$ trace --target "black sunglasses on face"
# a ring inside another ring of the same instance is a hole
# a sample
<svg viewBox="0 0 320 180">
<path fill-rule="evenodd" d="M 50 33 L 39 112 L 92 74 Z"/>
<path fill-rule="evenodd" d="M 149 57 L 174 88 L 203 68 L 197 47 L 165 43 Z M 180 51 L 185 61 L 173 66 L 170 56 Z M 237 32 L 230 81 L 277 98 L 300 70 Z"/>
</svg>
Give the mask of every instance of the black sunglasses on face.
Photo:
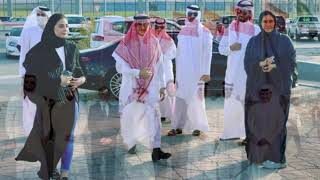
<svg viewBox="0 0 320 180">
<path fill-rule="evenodd" d="M 46 17 L 46 14 L 42 13 L 37 13 L 37 17 L 38 16 Z"/>
<path fill-rule="evenodd" d="M 197 17 L 198 16 L 198 12 L 188 12 L 187 16 L 188 14 L 189 18 L 190 16 Z"/>
<path fill-rule="evenodd" d="M 164 29 L 165 27 L 166 26 L 161 26 L 155 25 L 155 29 Z"/>
</svg>

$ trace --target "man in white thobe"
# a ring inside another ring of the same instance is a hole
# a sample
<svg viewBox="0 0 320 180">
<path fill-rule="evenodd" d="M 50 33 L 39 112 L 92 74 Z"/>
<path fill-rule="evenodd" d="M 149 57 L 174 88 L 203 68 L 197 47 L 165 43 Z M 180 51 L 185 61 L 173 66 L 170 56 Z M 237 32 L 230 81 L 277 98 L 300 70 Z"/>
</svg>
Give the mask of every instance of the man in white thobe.
<svg viewBox="0 0 320 180">
<path fill-rule="evenodd" d="M 43 30 L 51 14 L 50 10 L 47 7 L 39 6 L 34 8 L 30 15 L 28 16 L 23 28 L 18 44 L 20 46 L 19 69 L 19 73 L 20 77 L 24 78 L 26 70 L 23 66 L 23 62 L 25 61 L 25 57 L 29 50 L 38 43 L 40 42 Z M 26 135 L 28 135 L 32 129 L 35 115 L 36 111 L 36 105 L 32 102 L 29 99 L 26 95 L 26 91 L 23 91 L 22 110 L 22 115 L 23 127 Z M 27 77 L 30 78 L 25 81 L 32 81 L 32 77 Z M 27 82 L 30 83 L 32 82 Z"/>
<path fill-rule="evenodd" d="M 157 161 L 161 159 L 167 159 L 172 155 L 169 153 L 165 153 L 160 149 L 161 141 L 161 125 L 159 105 L 160 97 L 164 96 L 165 84 L 164 80 L 163 61 L 161 49 L 158 39 L 154 35 L 150 27 L 149 17 L 145 15 L 139 15 L 134 17 L 135 20 L 124 38 L 120 43 L 114 52 L 113 55 L 116 61 L 116 68 L 118 72 L 122 74 L 122 79 L 119 97 L 119 110 L 121 114 L 120 118 L 121 130 L 121 135 L 125 143 L 129 149 L 128 153 L 136 153 L 136 144 L 140 143 L 153 150 L 152 153 L 152 160 Z"/>
<path fill-rule="evenodd" d="M 158 38 L 161 48 L 163 55 L 164 66 L 165 76 L 164 78 L 166 83 L 166 88 L 168 96 L 166 96 L 161 100 L 160 105 L 161 120 L 164 121 L 166 118 L 172 120 L 173 113 L 175 101 L 175 96 L 173 96 L 171 91 L 169 87 L 174 86 L 174 82 L 173 67 L 172 61 L 176 56 L 176 46 L 173 40 L 168 34 L 166 31 L 166 20 L 162 18 L 158 18 L 155 20 L 154 33 L 157 38 Z"/>
<path fill-rule="evenodd" d="M 237 20 L 234 20 L 224 34 L 219 46 L 219 52 L 223 55 L 228 56 L 226 73 L 225 78 L 225 89 L 224 112 L 224 129 L 223 133 L 220 137 L 221 141 L 222 140 L 245 138 L 244 108 L 244 103 L 246 86 L 246 82 L 247 76 L 244 69 L 244 57 L 247 45 L 251 37 L 255 36 L 260 32 L 260 28 L 256 25 L 253 24 L 253 4 L 251 0 L 239 0 L 236 5 Z"/>
<path fill-rule="evenodd" d="M 172 128 L 168 133 L 169 136 L 173 136 L 182 133 L 182 129 L 189 131 L 192 131 L 193 136 L 199 136 L 201 132 L 205 132 L 209 130 L 209 126 L 205 109 L 204 88 L 205 83 L 210 80 L 210 75 L 212 52 L 212 44 L 213 38 L 210 31 L 200 23 L 201 15 L 200 8 L 195 5 L 189 5 L 186 10 L 186 26 L 183 27 L 178 36 L 178 40 L 176 62 L 176 81 L 177 85 L 175 109 L 174 117 L 171 124 Z"/>
</svg>

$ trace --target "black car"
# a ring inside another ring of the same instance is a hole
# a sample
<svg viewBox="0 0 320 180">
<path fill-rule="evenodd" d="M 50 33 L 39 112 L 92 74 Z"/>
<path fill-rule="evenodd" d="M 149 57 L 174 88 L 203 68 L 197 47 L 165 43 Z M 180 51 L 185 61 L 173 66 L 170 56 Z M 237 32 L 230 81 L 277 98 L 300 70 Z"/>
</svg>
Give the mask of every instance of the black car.
<svg viewBox="0 0 320 180">
<path fill-rule="evenodd" d="M 11 17 L 9 16 L 0 16 L 0 22 L 5 22 L 9 21 Z"/>
<path fill-rule="evenodd" d="M 112 43 L 106 44 L 97 48 L 85 50 L 82 50 L 80 53 L 81 60 L 87 72 L 87 82 L 81 87 L 87 89 L 103 91 L 107 88 L 111 95 L 117 98 L 119 94 L 119 92 L 121 81 L 121 74 L 117 73 L 115 66 L 115 61 L 112 55 L 113 52 L 118 45 L 120 41 Z M 222 95 L 224 77 L 226 67 L 227 57 L 219 54 L 218 49 L 219 42 L 213 41 L 213 46 L 211 70 L 211 81 L 207 83 L 206 90 L 206 95 Z M 169 34 L 175 41 L 177 44 L 177 36 L 180 31 L 174 31 L 172 26 Z"/>
</svg>

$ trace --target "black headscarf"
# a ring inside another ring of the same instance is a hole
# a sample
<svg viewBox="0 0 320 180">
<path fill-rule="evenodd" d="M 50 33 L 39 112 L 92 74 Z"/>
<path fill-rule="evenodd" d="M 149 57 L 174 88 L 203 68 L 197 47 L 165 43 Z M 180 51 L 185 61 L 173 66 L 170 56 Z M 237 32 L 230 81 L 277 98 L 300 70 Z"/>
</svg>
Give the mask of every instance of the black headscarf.
<svg viewBox="0 0 320 180">
<path fill-rule="evenodd" d="M 277 55 L 275 43 L 276 43 L 276 39 L 275 39 L 278 33 L 276 29 L 276 16 L 270 11 L 267 10 L 262 12 L 261 13 L 259 17 L 259 25 L 262 31 L 263 43 L 264 43 L 263 45 L 265 52 L 264 56 L 265 58 L 273 56 L 276 56 L 276 59 L 278 55 Z M 265 16 L 267 16 L 270 15 L 273 19 L 275 23 L 274 28 L 272 32 L 266 32 L 262 27 L 262 21 Z"/>
<path fill-rule="evenodd" d="M 54 28 L 58 21 L 64 18 L 67 18 L 62 14 L 60 14 L 56 13 L 58 14 L 53 14 L 49 19 L 46 25 L 43 33 L 41 39 L 41 43 L 42 43 L 48 47 L 55 48 L 57 48 L 65 45 L 66 41 L 64 38 L 60 38 L 56 36 L 54 32 Z"/>
</svg>

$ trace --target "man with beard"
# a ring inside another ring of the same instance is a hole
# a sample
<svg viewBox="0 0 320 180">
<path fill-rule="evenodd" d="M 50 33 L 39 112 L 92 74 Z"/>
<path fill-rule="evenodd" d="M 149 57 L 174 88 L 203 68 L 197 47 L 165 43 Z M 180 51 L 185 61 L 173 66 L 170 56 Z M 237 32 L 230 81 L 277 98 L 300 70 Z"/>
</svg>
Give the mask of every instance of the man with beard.
<svg viewBox="0 0 320 180">
<path fill-rule="evenodd" d="M 137 15 L 127 34 L 118 46 L 112 55 L 116 61 L 116 68 L 118 72 L 122 74 L 122 79 L 119 97 L 119 106 L 121 130 L 121 135 L 126 145 L 130 148 L 128 152 L 132 154 L 136 153 L 136 144 L 140 143 L 153 150 L 152 151 L 152 160 L 157 161 L 161 159 L 168 159 L 172 154 L 163 152 L 160 147 L 161 143 L 161 128 L 159 104 L 160 97 L 164 95 L 165 86 L 164 77 L 162 51 L 158 40 L 151 31 L 149 17 L 145 15 Z"/>
<path fill-rule="evenodd" d="M 204 84 L 210 80 L 210 74 L 212 51 L 212 42 L 213 38 L 209 30 L 201 24 L 201 12 L 199 7 L 195 5 L 189 5 L 186 10 L 186 25 L 181 30 L 178 36 L 178 41 L 176 63 L 176 79 L 177 87 L 175 109 L 174 117 L 172 123 L 172 130 L 168 131 L 168 136 L 174 136 L 177 134 L 181 134 L 183 129 L 187 131 L 192 131 L 193 136 L 199 136 L 201 133 L 209 130 L 207 117 L 205 109 L 204 88 Z"/>
<path fill-rule="evenodd" d="M 161 48 L 163 55 L 163 59 L 165 67 L 163 67 L 165 72 L 166 77 L 165 75 L 166 88 L 169 96 L 164 97 L 164 98 L 160 103 L 161 120 L 163 121 L 167 118 L 171 120 L 172 120 L 175 98 L 176 97 L 172 96 L 172 92 L 169 87 L 170 87 L 174 86 L 174 82 L 173 67 L 172 60 L 175 58 L 176 54 L 176 46 L 172 38 L 167 34 L 166 29 L 166 20 L 161 18 L 157 18 L 155 21 L 154 32 L 155 36 L 158 38 Z"/>
<path fill-rule="evenodd" d="M 223 133 L 220 138 L 222 140 L 245 138 L 244 108 L 244 104 L 246 85 L 246 81 L 247 77 L 246 73 L 244 69 L 244 57 L 247 44 L 251 37 L 255 36 L 260 32 L 260 28 L 253 24 L 253 4 L 251 0 L 239 0 L 236 5 L 236 9 L 235 9 L 237 16 L 236 20 L 233 21 L 225 32 L 219 46 L 219 50 L 220 54 L 228 56 L 227 66 L 225 80 L 225 90 L 224 113 L 224 129 Z"/>
</svg>

